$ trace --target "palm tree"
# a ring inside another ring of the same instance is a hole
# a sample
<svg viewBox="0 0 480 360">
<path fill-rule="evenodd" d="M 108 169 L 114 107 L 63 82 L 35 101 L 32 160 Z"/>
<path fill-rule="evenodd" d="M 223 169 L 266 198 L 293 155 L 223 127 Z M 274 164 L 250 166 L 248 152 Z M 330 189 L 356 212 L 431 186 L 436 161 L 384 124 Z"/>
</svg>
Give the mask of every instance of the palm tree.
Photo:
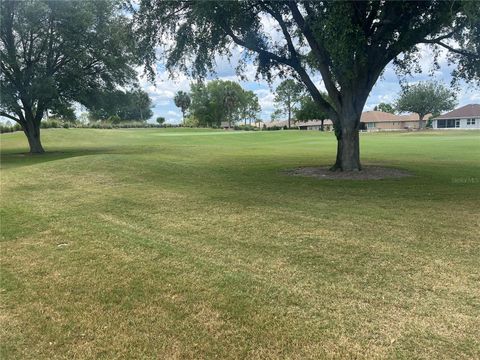
<svg viewBox="0 0 480 360">
<path fill-rule="evenodd" d="M 182 112 L 182 124 L 185 125 L 185 113 L 191 103 L 191 100 L 189 94 L 183 91 L 178 91 L 175 96 L 174 98 L 174 102 L 176 106 L 180 108 Z"/>
</svg>

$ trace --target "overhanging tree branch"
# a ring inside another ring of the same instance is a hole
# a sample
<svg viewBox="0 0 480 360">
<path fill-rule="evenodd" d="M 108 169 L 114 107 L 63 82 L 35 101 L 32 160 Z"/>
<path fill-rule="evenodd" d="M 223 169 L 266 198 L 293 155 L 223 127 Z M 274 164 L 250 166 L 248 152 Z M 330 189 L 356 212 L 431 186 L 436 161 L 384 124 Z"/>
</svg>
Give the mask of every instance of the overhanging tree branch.
<svg viewBox="0 0 480 360">
<path fill-rule="evenodd" d="M 340 108 L 340 93 L 332 79 L 330 70 L 328 64 L 328 57 L 325 50 L 315 36 L 311 28 L 308 24 L 299 10 L 295 1 L 289 1 L 288 4 L 294 20 L 297 24 L 302 32 L 311 48 L 312 51 L 315 55 L 318 62 L 320 72 L 326 88 L 335 105 Z"/>
<path fill-rule="evenodd" d="M 293 67 L 293 60 L 285 57 L 279 56 L 267 50 L 261 48 L 256 45 L 247 42 L 237 36 L 225 23 L 221 23 L 220 26 L 227 35 L 230 36 L 233 41 L 238 45 L 244 47 L 249 50 L 257 53 L 269 59 L 279 63 Z"/>
<path fill-rule="evenodd" d="M 0 116 L 2 116 L 10 119 L 15 121 L 19 123 L 21 123 L 21 120 L 18 118 L 14 117 L 14 116 L 9 114 L 9 113 L 2 111 L 0 111 Z"/>
<path fill-rule="evenodd" d="M 293 43 L 292 38 L 285 22 L 281 14 L 265 4 L 265 3 L 260 4 L 264 10 L 268 13 L 276 20 L 280 27 L 287 43 L 288 50 L 289 50 L 292 61 L 292 68 L 296 71 L 307 88 L 311 95 L 314 99 L 323 109 L 325 111 L 333 115 L 335 111 L 332 107 L 323 97 L 319 91 L 302 65 L 300 60 L 299 55 Z M 335 118 L 335 115 L 330 117 Z"/>
</svg>

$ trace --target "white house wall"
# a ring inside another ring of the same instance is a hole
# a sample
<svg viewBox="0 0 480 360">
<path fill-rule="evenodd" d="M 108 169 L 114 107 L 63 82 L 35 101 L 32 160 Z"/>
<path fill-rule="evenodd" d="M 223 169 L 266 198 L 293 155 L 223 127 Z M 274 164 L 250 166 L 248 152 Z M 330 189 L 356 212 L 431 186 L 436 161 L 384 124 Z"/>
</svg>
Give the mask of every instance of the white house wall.
<svg viewBox="0 0 480 360">
<path fill-rule="evenodd" d="M 463 130 L 474 129 L 480 129 L 480 117 L 478 117 L 473 119 L 475 119 L 475 125 L 467 124 L 467 120 L 473 118 L 463 118 L 459 119 L 457 118 L 447 119 L 443 119 L 433 120 L 432 123 L 432 127 L 435 129 L 444 130 L 459 129 Z M 438 128 L 437 123 L 438 120 L 460 120 L 460 125 L 457 129 L 457 127 L 453 128 L 452 127 L 448 128 Z"/>
</svg>

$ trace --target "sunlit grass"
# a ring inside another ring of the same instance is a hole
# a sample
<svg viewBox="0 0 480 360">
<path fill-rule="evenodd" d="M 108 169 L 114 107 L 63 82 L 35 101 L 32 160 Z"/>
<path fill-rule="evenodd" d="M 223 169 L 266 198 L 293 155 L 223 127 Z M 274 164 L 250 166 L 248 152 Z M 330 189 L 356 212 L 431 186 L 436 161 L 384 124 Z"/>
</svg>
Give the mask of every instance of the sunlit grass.
<svg viewBox="0 0 480 360">
<path fill-rule="evenodd" d="M 1 315 L 0 338 L 2 359 L 111 358 L 421 358 L 442 359 L 480 357 L 480 239 L 480 132 L 441 132 L 361 134 L 363 163 L 399 167 L 416 176 L 394 180 L 368 181 L 329 181 L 287 176 L 283 170 L 301 166 L 329 165 L 334 158 L 335 142 L 332 133 L 288 131 L 247 133 L 189 129 L 143 130 L 50 129 L 42 132 L 47 155 L 28 156 L 23 133 L 2 135 L 1 212 Z"/>
</svg>

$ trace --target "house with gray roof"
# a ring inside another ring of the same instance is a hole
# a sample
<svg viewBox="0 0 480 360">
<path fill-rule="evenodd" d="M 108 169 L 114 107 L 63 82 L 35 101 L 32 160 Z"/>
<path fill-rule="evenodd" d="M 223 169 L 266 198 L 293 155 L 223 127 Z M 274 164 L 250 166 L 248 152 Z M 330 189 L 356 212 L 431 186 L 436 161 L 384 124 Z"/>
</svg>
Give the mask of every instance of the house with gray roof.
<svg viewBox="0 0 480 360">
<path fill-rule="evenodd" d="M 469 104 L 449 112 L 437 117 L 432 120 L 432 127 L 435 129 L 480 129 L 480 104 Z"/>
</svg>

